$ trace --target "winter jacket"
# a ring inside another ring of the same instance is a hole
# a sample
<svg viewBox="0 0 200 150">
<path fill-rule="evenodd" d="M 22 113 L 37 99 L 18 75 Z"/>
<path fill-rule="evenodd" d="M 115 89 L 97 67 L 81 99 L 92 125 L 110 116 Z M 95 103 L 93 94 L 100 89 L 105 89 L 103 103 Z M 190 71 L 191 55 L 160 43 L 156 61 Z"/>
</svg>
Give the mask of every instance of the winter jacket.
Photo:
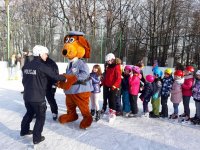
<svg viewBox="0 0 200 150">
<path fill-rule="evenodd" d="M 51 68 L 52 68 L 53 71 L 58 75 L 59 75 L 59 70 L 57 65 L 52 59 L 48 57 L 46 61 L 45 60 L 45 64 Z M 48 90 L 50 87 L 51 89 L 53 85 L 54 87 L 57 81 L 49 77 L 48 78 L 48 82 L 47 86 Z"/>
<path fill-rule="evenodd" d="M 154 99 L 158 99 L 160 96 L 162 85 L 162 84 L 160 80 L 160 78 L 156 78 L 152 84 L 153 88 L 153 96 L 152 94 L 153 98 Z"/>
<path fill-rule="evenodd" d="M 105 76 L 102 83 L 104 86 L 109 87 L 115 86 L 116 88 L 120 88 L 121 80 L 121 74 L 120 65 L 115 64 L 111 64 L 110 66 L 109 64 L 106 70 Z"/>
<path fill-rule="evenodd" d="M 69 90 L 64 90 L 65 94 L 75 94 L 80 93 L 89 92 L 93 91 L 92 81 L 90 79 L 90 75 L 89 68 L 85 61 L 81 59 L 78 59 L 77 57 L 73 59 L 69 64 L 69 65 L 66 70 L 66 74 L 72 75 L 76 75 L 76 76 L 78 80 L 76 84 L 73 84 Z M 71 68 L 70 66 L 71 63 Z"/>
<path fill-rule="evenodd" d="M 134 75 L 129 77 L 129 93 L 132 95 L 138 95 L 140 88 L 140 80 L 142 76 L 140 75 L 142 74 L 136 75 L 138 74 L 134 74 Z"/>
<path fill-rule="evenodd" d="M 194 85 L 192 89 L 192 91 L 193 95 L 192 95 L 195 101 L 200 101 L 200 80 L 196 79 L 194 83 Z"/>
<path fill-rule="evenodd" d="M 23 75 L 22 84 L 23 82 L 24 90 L 24 100 L 27 102 L 41 102 L 45 101 L 46 89 L 47 87 L 48 77 L 50 77 L 55 80 L 58 81 L 64 81 L 66 80 L 64 76 L 60 75 L 58 75 L 49 67 L 48 67 L 40 57 L 34 57 L 34 61 L 33 59 L 30 63 L 25 64 L 22 69 Z"/>
<path fill-rule="evenodd" d="M 92 72 L 91 74 L 90 72 L 90 77 L 92 81 L 92 83 L 94 90 L 93 89 L 92 93 L 100 93 L 101 91 L 100 87 L 100 83 L 101 77 L 96 73 Z"/>
<path fill-rule="evenodd" d="M 129 79 L 130 75 L 125 75 L 124 73 L 121 83 L 121 89 L 124 91 L 128 91 L 129 89 Z"/>
<path fill-rule="evenodd" d="M 144 99 L 144 101 L 149 102 L 153 93 L 153 87 L 151 83 L 147 82 L 145 82 L 144 86 L 144 90 L 143 88 L 142 92 L 140 96 L 140 99 Z"/>
<path fill-rule="evenodd" d="M 175 80 L 172 86 L 171 93 L 171 99 L 172 103 L 180 103 L 182 100 L 182 90 L 181 85 L 183 84 L 184 80 L 185 79 L 178 79 L 180 80 Z"/>
<path fill-rule="evenodd" d="M 184 82 L 182 86 L 182 90 L 183 96 L 192 96 L 192 88 L 194 80 L 193 75 L 187 75 L 189 76 L 184 76 Z"/>
<path fill-rule="evenodd" d="M 165 78 L 165 77 L 161 80 L 162 84 L 161 92 L 161 96 L 169 97 L 173 82 L 174 82 L 174 80 L 171 74 L 169 77 Z"/>
</svg>

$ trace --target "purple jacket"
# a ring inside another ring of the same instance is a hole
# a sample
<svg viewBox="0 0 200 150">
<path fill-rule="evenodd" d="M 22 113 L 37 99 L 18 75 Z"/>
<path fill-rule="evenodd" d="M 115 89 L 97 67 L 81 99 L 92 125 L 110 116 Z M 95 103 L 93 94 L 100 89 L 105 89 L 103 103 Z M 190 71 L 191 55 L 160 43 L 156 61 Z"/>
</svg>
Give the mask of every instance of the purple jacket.
<svg viewBox="0 0 200 150">
<path fill-rule="evenodd" d="M 196 79 L 194 85 L 192 89 L 193 97 L 195 101 L 200 101 L 200 80 Z"/>
</svg>

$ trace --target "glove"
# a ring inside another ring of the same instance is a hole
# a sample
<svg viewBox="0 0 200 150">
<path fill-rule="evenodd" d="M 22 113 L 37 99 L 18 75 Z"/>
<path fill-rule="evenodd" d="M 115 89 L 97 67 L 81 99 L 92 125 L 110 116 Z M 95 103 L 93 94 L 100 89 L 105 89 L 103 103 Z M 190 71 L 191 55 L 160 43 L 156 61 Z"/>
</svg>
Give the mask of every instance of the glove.
<svg viewBox="0 0 200 150">
<path fill-rule="evenodd" d="M 157 99 L 158 97 L 158 93 L 156 93 L 153 95 L 153 99 Z"/>
</svg>

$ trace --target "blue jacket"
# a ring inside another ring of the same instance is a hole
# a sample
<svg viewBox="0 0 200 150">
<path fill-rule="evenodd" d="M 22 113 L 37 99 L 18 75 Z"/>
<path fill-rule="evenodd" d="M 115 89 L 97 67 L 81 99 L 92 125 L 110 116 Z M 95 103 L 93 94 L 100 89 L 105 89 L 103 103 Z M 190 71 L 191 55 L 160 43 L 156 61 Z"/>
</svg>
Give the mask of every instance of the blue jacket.
<svg viewBox="0 0 200 150">
<path fill-rule="evenodd" d="M 172 76 L 172 75 L 167 78 L 163 78 L 162 81 L 161 96 L 169 97 L 173 82 L 174 82 L 174 80 Z"/>
<path fill-rule="evenodd" d="M 68 90 L 64 90 L 65 94 L 75 94 L 80 93 L 89 92 L 93 91 L 92 81 L 90 79 L 89 81 L 90 74 L 88 65 L 82 60 L 80 59 L 78 59 L 72 62 L 72 66 L 73 67 L 69 68 L 69 65 L 66 70 L 66 74 L 73 74 L 77 76 L 79 82 L 80 81 L 86 81 L 85 84 L 76 84 L 72 85 L 70 89 Z"/>
<path fill-rule="evenodd" d="M 93 72 L 91 74 L 90 72 L 90 77 L 92 81 L 92 83 L 94 90 L 93 89 L 92 93 L 100 93 L 101 91 L 100 87 L 100 83 L 101 77 L 97 74 Z"/>
</svg>

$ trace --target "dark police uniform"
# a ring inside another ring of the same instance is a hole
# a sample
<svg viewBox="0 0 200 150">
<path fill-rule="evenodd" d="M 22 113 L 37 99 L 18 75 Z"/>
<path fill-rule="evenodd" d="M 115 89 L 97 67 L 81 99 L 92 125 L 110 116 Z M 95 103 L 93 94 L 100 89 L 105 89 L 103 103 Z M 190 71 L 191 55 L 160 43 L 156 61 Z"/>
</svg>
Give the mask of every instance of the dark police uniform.
<svg viewBox="0 0 200 150">
<path fill-rule="evenodd" d="M 25 135 L 29 133 L 30 124 L 33 118 L 34 114 L 36 114 L 36 121 L 33 130 L 33 143 L 37 143 L 41 141 L 42 139 L 41 133 L 42 133 L 45 120 L 45 115 L 47 107 L 46 106 L 46 102 L 45 100 L 48 77 L 50 77 L 57 81 L 66 81 L 65 77 L 61 75 L 57 75 L 50 67 L 48 67 L 40 57 L 34 57 L 34 60 L 26 64 L 22 69 L 23 74 L 23 78 L 22 82 L 24 87 L 24 94 L 23 96 L 25 104 L 27 111 L 21 123 L 21 129 L 20 136 Z"/>
<path fill-rule="evenodd" d="M 55 85 L 57 81 L 56 80 L 51 78 L 52 77 L 48 77 L 48 80 L 46 92 L 46 97 L 51 109 L 51 112 L 57 115 L 58 113 L 58 108 L 55 98 L 56 87 Z M 54 72 L 58 75 L 59 74 L 59 70 L 57 65 L 52 59 L 48 57 L 46 61 L 45 60 L 45 64 L 46 64 L 50 67 L 51 67 Z M 54 116 L 53 115 L 53 119 L 55 120 L 58 118 Z"/>
</svg>

